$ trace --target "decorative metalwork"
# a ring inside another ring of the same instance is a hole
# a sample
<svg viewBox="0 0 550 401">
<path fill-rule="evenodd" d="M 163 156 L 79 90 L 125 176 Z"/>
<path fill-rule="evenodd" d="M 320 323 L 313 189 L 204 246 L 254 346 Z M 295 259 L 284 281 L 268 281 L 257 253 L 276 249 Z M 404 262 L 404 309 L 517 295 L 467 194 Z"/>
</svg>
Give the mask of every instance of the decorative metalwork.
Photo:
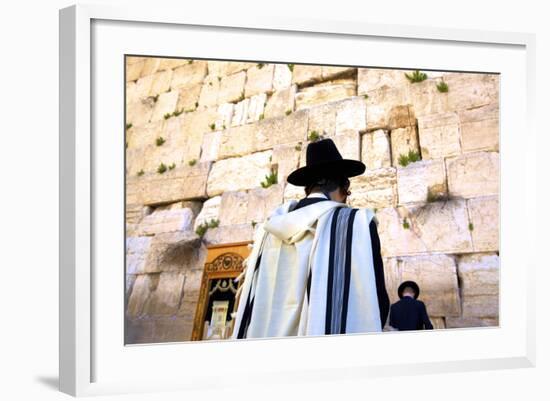
<svg viewBox="0 0 550 401">
<path fill-rule="evenodd" d="M 227 272 L 242 271 L 243 261 L 243 257 L 235 253 L 226 253 L 217 257 L 213 262 L 205 264 L 205 272 L 210 273 L 226 271 Z"/>
</svg>

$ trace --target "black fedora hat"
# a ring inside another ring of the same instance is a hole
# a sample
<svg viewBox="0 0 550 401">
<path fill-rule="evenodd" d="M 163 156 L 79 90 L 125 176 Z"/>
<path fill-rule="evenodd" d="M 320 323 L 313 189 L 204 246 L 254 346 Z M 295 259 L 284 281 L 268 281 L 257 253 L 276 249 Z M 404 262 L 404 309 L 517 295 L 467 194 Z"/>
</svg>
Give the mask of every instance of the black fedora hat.
<svg viewBox="0 0 550 401">
<path fill-rule="evenodd" d="M 287 181 L 291 184 L 298 186 L 306 186 L 321 178 L 329 176 L 338 176 L 352 177 L 360 175 L 365 171 L 366 167 L 362 162 L 356 160 L 344 159 L 331 139 L 322 139 L 308 144 L 306 152 L 306 166 L 297 169 L 288 176 Z"/>
<path fill-rule="evenodd" d="M 420 291 L 419 287 L 416 282 L 412 281 L 406 281 L 402 283 L 401 283 L 398 289 L 398 295 L 400 299 L 403 298 L 403 292 L 406 287 L 410 287 L 414 290 L 415 294 L 414 298 L 417 299 L 419 295 Z"/>
</svg>

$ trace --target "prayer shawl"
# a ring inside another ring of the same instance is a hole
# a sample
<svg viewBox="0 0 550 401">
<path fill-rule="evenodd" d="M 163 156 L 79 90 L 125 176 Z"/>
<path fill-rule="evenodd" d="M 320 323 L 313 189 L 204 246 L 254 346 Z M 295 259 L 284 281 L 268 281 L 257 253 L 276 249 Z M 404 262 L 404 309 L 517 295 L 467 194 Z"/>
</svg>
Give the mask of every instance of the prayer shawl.
<svg viewBox="0 0 550 401">
<path fill-rule="evenodd" d="M 374 213 L 369 209 L 353 209 L 342 203 L 327 200 L 309 205 L 292 211 L 298 202 L 293 200 L 278 207 L 263 225 L 257 225 L 252 251 L 247 260 L 232 338 L 254 338 L 375 332 L 382 330 L 377 296 L 369 227 Z"/>
</svg>

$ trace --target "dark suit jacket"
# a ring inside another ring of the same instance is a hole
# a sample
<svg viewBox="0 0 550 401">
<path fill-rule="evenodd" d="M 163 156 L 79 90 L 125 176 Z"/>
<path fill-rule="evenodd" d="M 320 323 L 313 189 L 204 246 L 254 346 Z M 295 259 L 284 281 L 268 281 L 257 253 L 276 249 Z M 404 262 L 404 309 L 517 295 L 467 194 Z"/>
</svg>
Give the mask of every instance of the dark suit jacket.
<svg viewBox="0 0 550 401">
<path fill-rule="evenodd" d="M 389 324 L 394 328 L 400 330 L 412 330 L 433 329 L 432 323 L 431 323 L 424 303 L 408 296 L 404 296 L 401 300 L 391 305 L 390 314 L 390 320 Z"/>
<path fill-rule="evenodd" d="M 375 221 L 373 219 L 369 226 L 371 241 L 371 245 L 373 256 L 373 260 L 379 308 L 381 323 L 381 327 L 384 327 L 388 316 L 390 305 L 389 298 L 385 286 L 384 271 L 380 248 L 380 242 Z M 324 198 L 305 198 L 300 200 L 293 210 L 296 210 L 302 207 L 321 201 L 328 200 Z"/>
</svg>

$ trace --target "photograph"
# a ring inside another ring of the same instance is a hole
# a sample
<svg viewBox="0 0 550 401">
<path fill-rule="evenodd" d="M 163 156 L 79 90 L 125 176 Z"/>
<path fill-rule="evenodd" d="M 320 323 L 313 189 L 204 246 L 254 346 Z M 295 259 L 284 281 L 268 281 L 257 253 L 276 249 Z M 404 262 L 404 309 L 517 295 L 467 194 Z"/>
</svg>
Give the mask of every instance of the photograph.
<svg viewBox="0 0 550 401">
<path fill-rule="evenodd" d="M 287 62 L 188 58 L 126 53 L 123 60 L 125 121 L 118 134 L 124 136 L 125 239 L 124 292 L 124 345 L 198 341 L 227 341 L 372 333 L 387 335 L 401 331 L 499 328 L 500 282 L 499 201 L 500 197 L 499 116 L 500 76 L 499 72 L 422 70 L 413 65 L 383 66 L 318 65 Z"/>
</svg>

